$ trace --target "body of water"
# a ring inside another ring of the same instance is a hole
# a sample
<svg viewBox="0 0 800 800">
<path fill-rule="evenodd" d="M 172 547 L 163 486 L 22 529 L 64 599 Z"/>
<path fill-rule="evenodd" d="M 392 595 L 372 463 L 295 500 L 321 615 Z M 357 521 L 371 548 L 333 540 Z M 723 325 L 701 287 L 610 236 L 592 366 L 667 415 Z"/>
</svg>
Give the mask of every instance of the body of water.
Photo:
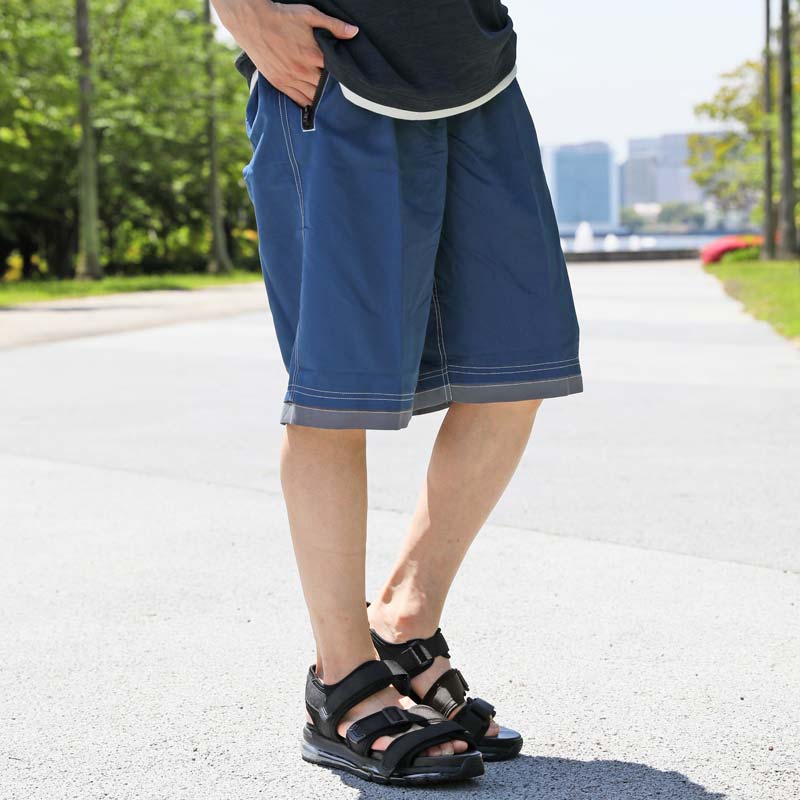
<svg viewBox="0 0 800 800">
<path fill-rule="evenodd" d="M 738 235 L 732 232 L 701 234 L 660 234 L 656 235 L 640 234 L 614 234 L 604 235 L 578 230 L 575 235 L 562 236 L 562 247 L 567 252 L 628 251 L 694 249 L 698 250 L 707 244 L 723 236 Z"/>
</svg>

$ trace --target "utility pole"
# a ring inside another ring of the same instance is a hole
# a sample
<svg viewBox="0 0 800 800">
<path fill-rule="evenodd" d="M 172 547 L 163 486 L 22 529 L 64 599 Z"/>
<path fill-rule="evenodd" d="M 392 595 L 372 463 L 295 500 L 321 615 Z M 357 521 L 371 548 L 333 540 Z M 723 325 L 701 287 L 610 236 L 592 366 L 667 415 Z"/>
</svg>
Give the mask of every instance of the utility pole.
<svg viewBox="0 0 800 800">
<path fill-rule="evenodd" d="M 766 260 L 773 260 L 775 256 L 775 218 L 773 202 L 774 193 L 773 182 L 774 169 L 773 164 L 773 148 L 772 125 L 773 102 L 772 81 L 772 41 L 771 18 L 771 0 L 766 0 L 766 38 L 764 56 L 764 106 L 765 118 L 764 141 L 764 221 L 763 228 L 764 246 L 762 250 L 762 258 Z"/>
<path fill-rule="evenodd" d="M 88 0 L 76 0 L 76 44 L 79 51 L 79 122 L 81 130 L 78 177 L 79 185 L 79 242 L 76 266 L 76 278 L 100 278 L 102 274 L 99 255 L 98 197 L 96 147 L 93 123 L 91 61 L 91 48 Z"/>
<path fill-rule="evenodd" d="M 228 272 L 234 269 L 227 248 L 224 226 L 224 207 L 219 177 L 219 162 L 216 107 L 216 83 L 214 57 L 214 27 L 212 22 L 210 0 L 204 0 L 204 14 L 206 53 L 206 65 L 208 101 L 207 110 L 207 138 L 209 165 L 209 211 L 212 234 L 212 248 L 207 269 L 209 273 Z"/>
<path fill-rule="evenodd" d="M 792 66 L 791 50 L 792 40 L 792 18 L 789 0 L 781 0 L 780 63 L 780 138 L 782 171 L 781 176 L 780 239 L 779 253 L 781 257 L 790 259 L 798 256 L 797 230 L 795 217 L 796 195 L 794 180 L 793 113 Z"/>
</svg>

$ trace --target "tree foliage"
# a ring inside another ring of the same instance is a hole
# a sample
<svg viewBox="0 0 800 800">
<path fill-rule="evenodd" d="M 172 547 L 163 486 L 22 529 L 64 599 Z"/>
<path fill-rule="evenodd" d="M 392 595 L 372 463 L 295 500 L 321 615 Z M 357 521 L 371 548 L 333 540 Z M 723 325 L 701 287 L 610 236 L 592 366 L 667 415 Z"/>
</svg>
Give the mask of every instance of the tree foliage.
<svg viewBox="0 0 800 800">
<path fill-rule="evenodd" d="M 758 61 L 749 61 L 721 77 L 721 86 L 713 98 L 696 106 L 696 113 L 701 119 L 720 124 L 720 132 L 697 135 L 690 137 L 690 164 L 693 168 L 693 178 L 724 210 L 754 208 L 754 218 L 760 221 L 763 211 L 764 136 L 767 129 L 773 133 L 774 164 L 780 168 L 777 140 L 778 121 L 777 111 L 767 117 L 763 108 L 763 65 Z M 795 123 L 795 165 L 800 169 L 800 122 Z M 796 92 L 800 95 L 800 65 L 795 58 L 794 71 L 794 84 Z M 794 26 L 795 51 L 800 50 L 800 28 Z M 776 67 L 773 71 L 773 90 L 777 93 L 778 75 Z"/>
<path fill-rule="evenodd" d="M 207 137 L 207 83 L 202 0 L 95 0 L 91 3 L 95 92 L 95 128 L 98 149 L 102 258 L 109 271 L 204 269 L 209 247 Z M 74 5 L 64 0 L 5 0 L 0 7 L 0 264 L 12 249 L 20 250 L 29 273 L 39 258 L 53 275 L 71 274 L 76 243 L 78 126 L 77 121 L 77 62 L 74 44 Z M 233 66 L 234 49 L 216 40 L 213 44 L 218 84 L 217 106 L 222 188 L 227 208 L 225 227 L 240 264 L 255 256 L 252 238 L 234 233 L 252 228 L 252 214 L 240 173 L 250 153 L 242 125 L 247 88 Z"/>
</svg>

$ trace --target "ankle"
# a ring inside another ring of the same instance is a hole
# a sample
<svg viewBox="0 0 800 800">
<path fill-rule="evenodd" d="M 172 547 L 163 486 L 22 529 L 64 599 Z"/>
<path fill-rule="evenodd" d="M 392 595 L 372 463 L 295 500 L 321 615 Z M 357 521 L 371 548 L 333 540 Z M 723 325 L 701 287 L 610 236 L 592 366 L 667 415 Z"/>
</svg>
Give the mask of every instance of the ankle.
<svg viewBox="0 0 800 800">
<path fill-rule="evenodd" d="M 373 660 L 378 660 L 378 655 L 374 648 L 359 654 L 351 652 L 345 654 L 322 657 L 318 656 L 314 674 L 326 685 L 331 685 L 339 682 L 363 663 Z"/>
<path fill-rule="evenodd" d="M 418 592 L 401 597 L 396 594 L 389 600 L 381 598 L 372 603 L 368 610 L 370 625 L 384 640 L 394 643 L 403 642 L 418 638 L 427 638 L 433 635 L 439 626 L 439 614 L 438 606 L 428 603 L 423 595 Z"/>
</svg>

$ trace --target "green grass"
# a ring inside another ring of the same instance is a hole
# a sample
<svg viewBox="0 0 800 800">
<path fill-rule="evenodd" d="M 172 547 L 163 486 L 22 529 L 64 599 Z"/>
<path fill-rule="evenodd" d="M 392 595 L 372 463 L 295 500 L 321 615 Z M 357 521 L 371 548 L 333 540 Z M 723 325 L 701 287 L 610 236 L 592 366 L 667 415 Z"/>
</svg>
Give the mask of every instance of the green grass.
<svg viewBox="0 0 800 800">
<path fill-rule="evenodd" d="M 44 301 L 62 298 L 72 298 L 130 292 L 164 290 L 190 290 L 241 283 L 261 281 L 261 272 L 249 272 L 235 269 L 232 273 L 215 275 L 201 274 L 168 274 L 148 276 L 109 277 L 94 281 L 56 280 L 14 281 L 0 281 L 0 307 L 29 302 Z"/>
<path fill-rule="evenodd" d="M 706 266 L 709 272 L 721 280 L 727 292 L 742 302 L 749 313 L 758 319 L 768 321 L 778 332 L 791 339 L 800 341 L 800 261 L 788 262 L 784 261 L 766 262 L 757 261 L 723 262 Z"/>
</svg>

